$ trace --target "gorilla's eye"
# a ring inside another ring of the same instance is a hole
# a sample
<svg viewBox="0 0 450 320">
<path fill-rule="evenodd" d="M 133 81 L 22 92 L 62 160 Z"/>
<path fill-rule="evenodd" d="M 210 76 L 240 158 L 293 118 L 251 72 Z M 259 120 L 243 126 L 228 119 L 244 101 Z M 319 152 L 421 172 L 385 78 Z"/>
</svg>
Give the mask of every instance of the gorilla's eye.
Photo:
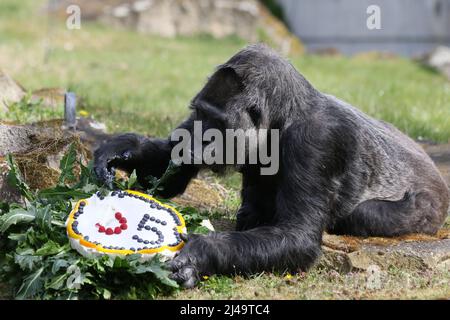
<svg viewBox="0 0 450 320">
<path fill-rule="evenodd" d="M 200 119 L 210 120 L 214 120 L 222 122 L 225 122 L 226 118 L 224 112 L 220 109 L 212 105 L 205 101 L 200 101 L 193 104 L 191 108 L 195 110 L 196 116 Z"/>
<path fill-rule="evenodd" d="M 261 117 L 260 110 L 256 107 L 258 106 L 251 106 L 247 111 L 254 125 L 257 126 L 259 125 Z"/>
</svg>

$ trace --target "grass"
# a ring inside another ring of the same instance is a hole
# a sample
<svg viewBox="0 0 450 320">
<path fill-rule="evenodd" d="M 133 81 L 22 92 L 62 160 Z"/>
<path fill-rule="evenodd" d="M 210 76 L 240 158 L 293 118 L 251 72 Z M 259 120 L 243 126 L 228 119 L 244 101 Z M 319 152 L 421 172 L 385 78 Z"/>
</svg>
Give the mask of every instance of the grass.
<svg viewBox="0 0 450 320">
<path fill-rule="evenodd" d="M 165 136 L 188 114 L 188 102 L 202 86 L 215 67 L 245 45 L 244 41 L 234 38 L 216 40 L 206 36 L 169 39 L 146 36 L 93 24 L 83 23 L 81 30 L 66 30 L 64 21 L 50 20 L 39 10 L 44 0 L 2 0 L 0 4 L 0 67 L 31 91 L 46 87 L 64 87 L 76 92 L 81 99 L 81 108 L 97 119 L 106 123 L 111 132 L 131 131 L 154 136 Z M 349 102 L 375 117 L 391 122 L 412 137 L 444 142 L 450 139 L 450 84 L 441 76 L 411 61 L 400 58 L 389 59 L 305 56 L 290 58 L 294 65 L 319 89 Z M 414 280 L 410 286 L 402 286 L 405 276 L 392 271 L 386 275 L 388 285 L 371 293 L 364 289 L 364 274 L 337 275 L 332 272 L 314 271 L 307 274 L 287 279 L 281 275 L 263 274 L 247 279 L 240 278 L 212 277 L 193 290 L 181 292 L 171 298 L 383 298 L 395 297 L 415 298 L 449 297 L 448 274 L 410 274 L 410 278 Z M 223 182 L 236 190 L 240 182 L 239 176 L 235 175 Z M 15 113 L 6 116 L 13 120 L 19 120 L 20 114 Z M 232 206 L 236 206 L 236 201 L 232 199 Z"/>
<path fill-rule="evenodd" d="M 202 86 L 215 67 L 246 44 L 237 38 L 216 40 L 206 36 L 191 38 L 164 39 L 83 23 L 81 30 L 67 30 L 63 21 L 49 19 L 39 10 L 42 0 L 26 0 L 19 2 L 12 0 L 3 0 L 0 6 L 0 65 L 25 87 L 31 90 L 47 87 L 64 87 L 74 91 L 83 98 L 83 107 L 98 119 L 106 122 L 111 131 L 135 131 L 151 135 L 167 135 L 187 114 L 189 101 Z M 293 63 L 318 89 L 335 95 L 357 106 L 372 116 L 391 122 L 414 138 L 421 137 L 437 141 L 447 141 L 450 137 L 450 109 L 449 105 L 450 85 L 443 77 L 417 64 L 403 58 L 389 59 L 305 56 L 292 58 Z"/>
<path fill-rule="evenodd" d="M 283 276 L 271 274 L 260 274 L 247 279 L 240 277 L 231 278 L 215 276 L 205 281 L 196 289 L 181 291 L 171 298 L 180 299 L 399 299 L 437 299 L 450 297 L 450 273 L 446 271 L 407 272 L 397 269 L 381 272 L 379 286 L 373 287 L 369 285 L 367 273 L 351 273 L 343 275 L 333 271 L 313 270 L 305 274 Z"/>
</svg>

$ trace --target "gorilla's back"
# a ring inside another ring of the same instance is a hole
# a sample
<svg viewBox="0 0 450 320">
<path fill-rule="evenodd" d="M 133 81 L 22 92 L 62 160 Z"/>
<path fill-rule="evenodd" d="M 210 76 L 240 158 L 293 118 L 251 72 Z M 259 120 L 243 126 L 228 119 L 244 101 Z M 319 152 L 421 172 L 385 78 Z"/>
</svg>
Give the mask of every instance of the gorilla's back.
<svg viewBox="0 0 450 320">
<path fill-rule="evenodd" d="M 360 201 L 372 199 L 399 200 L 403 198 L 406 192 L 412 192 L 416 193 L 429 191 L 439 193 L 448 200 L 448 188 L 438 170 L 433 162 L 420 145 L 389 123 L 374 119 L 347 103 L 331 95 L 324 95 L 333 103 L 333 107 L 345 113 L 347 118 L 352 120 L 358 143 L 355 147 L 357 156 L 355 165 L 366 171 L 368 179 L 365 190 L 362 191 Z"/>
</svg>

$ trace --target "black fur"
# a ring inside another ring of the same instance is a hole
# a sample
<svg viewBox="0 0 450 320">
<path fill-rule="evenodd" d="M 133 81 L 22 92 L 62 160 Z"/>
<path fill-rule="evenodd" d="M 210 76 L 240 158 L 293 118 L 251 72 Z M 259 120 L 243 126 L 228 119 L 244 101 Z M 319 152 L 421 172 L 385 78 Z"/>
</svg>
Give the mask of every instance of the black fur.
<svg viewBox="0 0 450 320">
<path fill-rule="evenodd" d="M 217 70 L 192 102 L 193 113 L 180 127 L 192 130 L 193 120 L 203 120 L 203 128 L 234 129 L 264 128 L 280 130 L 280 171 L 274 176 L 260 176 L 260 165 L 244 165 L 235 167 L 243 174 L 242 205 L 237 214 L 237 231 L 216 233 L 206 235 L 190 235 L 184 248 L 171 263 L 174 278 L 187 287 L 193 286 L 202 275 L 240 273 L 246 274 L 273 270 L 293 272 L 310 268 L 321 253 L 322 231 L 365 236 L 393 236 L 414 232 L 435 233 L 444 221 L 449 203 L 448 189 L 431 160 L 414 142 L 388 124 L 372 119 L 351 106 L 331 96 L 320 93 L 287 62 L 265 46 L 253 45 L 239 52 Z M 113 139 L 95 151 L 95 170 L 100 179 L 110 183 L 115 166 L 131 171 L 136 168 L 142 184 L 146 175 L 160 176 L 168 164 L 173 143 L 168 139 L 147 139 L 127 133 Z M 204 165 L 183 165 L 179 173 L 172 178 L 162 196 L 171 197 L 183 192 L 190 180 Z"/>
</svg>

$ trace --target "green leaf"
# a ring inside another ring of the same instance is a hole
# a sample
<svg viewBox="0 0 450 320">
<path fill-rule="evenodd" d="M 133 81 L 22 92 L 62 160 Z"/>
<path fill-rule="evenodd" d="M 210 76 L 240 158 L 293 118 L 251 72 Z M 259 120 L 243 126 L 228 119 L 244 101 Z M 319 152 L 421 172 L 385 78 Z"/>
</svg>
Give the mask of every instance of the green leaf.
<svg viewBox="0 0 450 320">
<path fill-rule="evenodd" d="M 123 259 L 119 257 L 118 257 L 114 259 L 113 268 L 116 269 L 126 269 L 130 267 L 130 263 L 125 259 Z"/>
<path fill-rule="evenodd" d="M 106 300 L 112 299 L 111 298 L 111 293 L 108 289 L 104 288 L 106 289 L 103 289 L 103 292 L 102 297 Z"/>
<path fill-rule="evenodd" d="M 24 299 L 28 299 L 34 297 L 42 289 L 44 282 L 44 281 L 41 277 L 42 274 L 44 270 L 43 266 L 35 272 L 24 278 L 24 280 L 18 291 L 16 295 L 16 299 L 22 300 Z"/>
<path fill-rule="evenodd" d="M 51 289 L 58 290 L 62 288 L 64 286 L 65 282 L 65 281 L 68 277 L 69 276 L 65 273 L 61 274 L 62 275 L 57 276 L 47 283 L 45 284 L 45 288 L 47 289 Z"/>
<path fill-rule="evenodd" d="M 63 246 L 61 246 L 55 242 L 51 240 L 49 240 L 49 241 L 42 246 L 42 247 L 37 250 L 36 251 L 36 255 L 41 256 L 55 255 L 56 254 L 60 252 L 64 251 L 65 247 Z"/>
<path fill-rule="evenodd" d="M 35 215 L 31 212 L 24 209 L 19 208 L 13 210 L 8 213 L 5 214 L 0 217 L 0 233 L 4 233 L 6 231 L 13 225 L 20 223 L 24 223 L 32 221 L 35 219 Z"/>
<path fill-rule="evenodd" d="M 75 180 L 74 169 L 77 160 L 76 155 L 76 148 L 75 143 L 72 143 L 69 148 L 67 152 L 63 157 L 60 162 L 60 167 L 61 173 L 59 179 L 59 185 L 64 185 L 65 181 L 68 180 L 72 181 Z"/>
<path fill-rule="evenodd" d="M 87 184 L 80 189 L 87 194 L 91 194 L 95 193 L 96 189 L 97 191 L 97 186 L 95 184 L 91 184 L 89 183 Z"/>
<path fill-rule="evenodd" d="M 8 235 L 8 239 L 19 242 L 22 242 L 26 240 L 26 234 L 22 233 L 12 233 Z"/>
<path fill-rule="evenodd" d="M 152 259 L 150 263 L 148 264 L 142 264 L 136 267 L 136 269 L 135 273 L 138 274 L 149 273 L 153 273 L 162 283 L 171 287 L 178 288 L 178 287 L 177 283 L 173 280 L 168 277 L 172 273 L 166 269 L 164 269 L 157 259 Z"/>
<path fill-rule="evenodd" d="M 30 249 L 27 249 L 29 250 L 14 255 L 14 259 L 15 263 L 19 265 L 23 270 L 27 270 L 31 271 L 35 268 L 36 264 L 41 262 L 42 261 L 42 257 L 41 257 L 34 255 L 34 250 Z"/>
<path fill-rule="evenodd" d="M 36 222 L 39 227 L 44 230 L 48 230 L 51 229 L 52 214 L 50 209 L 50 205 L 47 206 L 42 208 L 36 208 L 35 215 Z"/>
<path fill-rule="evenodd" d="M 84 187 L 88 185 L 90 185 L 96 187 L 104 184 L 99 181 L 94 173 L 93 166 L 94 168 L 94 162 L 93 160 L 89 161 L 88 165 L 86 166 L 85 166 L 80 158 L 78 161 L 78 163 L 80 170 L 80 175 L 78 183 L 73 188 L 85 190 L 83 191 L 88 192 L 90 192 L 91 191 L 86 191 Z"/>
<path fill-rule="evenodd" d="M 150 176 L 146 177 L 152 187 L 151 189 L 147 190 L 148 193 L 152 195 L 164 189 L 164 184 L 175 174 L 180 170 L 180 165 L 175 164 L 172 160 L 170 160 L 167 168 L 163 175 L 158 179 L 152 176 Z"/>
<path fill-rule="evenodd" d="M 35 197 L 27 202 L 26 209 L 17 204 L 1 205 L 0 222 L 0 232 L 4 234 L 0 238 L 0 275 L 1 281 L 7 280 L 13 287 L 20 288 L 16 298 L 23 299 L 29 298 L 52 299 L 100 299 L 153 298 L 164 292 L 177 288 L 177 284 L 169 278 L 170 272 L 165 268 L 165 264 L 156 257 L 150 261 L 140 262 L 141 255 L 137 254 L 114 259 L 108 256 L 90 259 L 81 256 L 70 248 L 64 224 L 73 202 L 88 197 L 96 191 L 105 192 L 109 191 L 97 184 L 91 163 L 89 167 L 82 167 L 79 181 L 72 185 L 61 184 L 56 187 L 31 194 L 30 198 Z M 195 209 L 188 210 L 182 213 L 194 229 L 203 219 Z M 137 176 L 133 173 L 128 181 L 123 183 L 122 188 L 132 187 L 136 188 Z M 70 168 L 70 162 L 67 156 L 62 167 Z M 171 171 L 169 166 L 166 177 L 155 181 L 159 183 L 166 180 Z M 161 186 L 154 186 L 160 191 Z M 69 181 L 64 177 L 64 183 Z M 20 180 L 20 175 L 16 180 Z"/>
<path fill-rule="evenodd" d="M 52 273 L 55 274 L 62 268 L 65 268 L 69 266 L 70 264 L 67 260 L 63 259 L 56 259 L 52 266 Z"/>
<path fill-rule="evenodd" d="M 198 226 L 196 227 L 191 231 L 192 233 L 201 234 L 207 234 L 211 232 L 212 231 L 207 228 L 203 226 Z"/>
<path fill-rule="evenodd" d="M 135 185 L 137 181 L 137 177 L 136 170 L 133 170 L 132 174 L 130 176 L 127 184 L 127 188 L 130 189 Z"/>
<path fill-rule="evenodd" d="M 34 199 L 34 197 L 29 187 L 23 178 L 21 173 L 16 163 L 11 154 L 8 154 L 6 157 L 7 162 L 10 168 L 10 171 L 8 172 L 7 179 L 8 183 L 13 187 L 18 189 L 20 193 L 30 201 Z"/>
<path fill-rule="evenodd" d="M 5 202 L 0 201 L 0 216 L 1 214 L 1 213 L 9 211 L 9 204 Z"/>
<path fill-rule="evenodd" d="M 83 190 L 79 190 L 73 189 L 67 186 L 61 186 L 61 185 L 54 188 L 42 190 L 38 193 L 38 197 L 41 198 L 52 200 L 53 199 L 57 200 L 60 199 L 66 200 L 75 198 L 76 199 L 84 198 L 92 196 L 91 195 L 91 193 L 84 192 Z"/>
</svg>

